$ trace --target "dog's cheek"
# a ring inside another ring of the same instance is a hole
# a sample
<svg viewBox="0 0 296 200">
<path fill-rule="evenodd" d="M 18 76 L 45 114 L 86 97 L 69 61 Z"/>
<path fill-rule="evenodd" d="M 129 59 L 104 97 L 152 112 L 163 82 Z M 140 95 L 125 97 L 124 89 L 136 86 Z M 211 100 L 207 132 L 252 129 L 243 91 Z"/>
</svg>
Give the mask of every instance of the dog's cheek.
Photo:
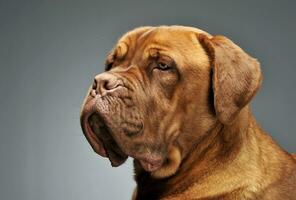
<svg viewBox="0 0 296 200">
<path fill-rule="evenodd" d="M 178 81 L 178 77 L 176 73 L 169 71 L 154 70 L 153 72 L 154 78 L 153 83 L 154 83 L 157 90 L 160 90 L 160 94 L 161 92 L 167 99 L 171 99 L 174 93 L 174 91 Z"/>
</svg>

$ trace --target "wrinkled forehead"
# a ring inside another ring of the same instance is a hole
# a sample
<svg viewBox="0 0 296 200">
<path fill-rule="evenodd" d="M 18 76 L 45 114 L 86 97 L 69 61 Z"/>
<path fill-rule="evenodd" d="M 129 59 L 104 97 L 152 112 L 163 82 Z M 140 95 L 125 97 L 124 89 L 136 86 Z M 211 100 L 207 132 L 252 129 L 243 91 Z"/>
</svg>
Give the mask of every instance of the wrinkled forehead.
<svg viewBox="0 0 296 200">
<path fill-rule="evenodd" d="M 147 55 L 155 52 L 152 50 L 158 50 L 166 52 L 174 52 L 187 53 L 188 49 L 193 49 L 189 46 L 200 45 L 196 38 L 197 34 L 201 33 L 211 37 L 211 35 L 204 31 L 196 28 L 180 26 L 161 26 L 159 27 L 143 27 L 137 28 L 129 32 L 122 36 L 114 47 L 113 54 L 116 54 L 116 57 L 120 59 L 128 55 L 134 55 L 138 50 Z"/>
</svg>

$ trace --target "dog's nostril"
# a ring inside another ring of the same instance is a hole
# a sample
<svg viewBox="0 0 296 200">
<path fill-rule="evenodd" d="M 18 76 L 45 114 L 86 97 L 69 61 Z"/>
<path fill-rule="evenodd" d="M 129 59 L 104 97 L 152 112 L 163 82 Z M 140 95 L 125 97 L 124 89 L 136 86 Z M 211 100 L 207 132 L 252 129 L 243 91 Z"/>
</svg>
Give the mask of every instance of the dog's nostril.
<svg viewBox="0 0 296 200">
<path fill-rule="evenodd" d="M 96 90 L 97 88 L 97 83 L 96 79 L 94 79 L 92 87 L 93 90 Z"/>
<path fill-rule="evenodd" d="M 120 86 L 123 86 L 123 81 L 119 78 L 112 74 L 108 73 L 103 73 L 96 76 L 93 82 L 91 95 L 94 96 L 98 95 L 97 94 L 103 95 L 107 94 L 105 93 L 112 90 Z"/>
<path fill-rule="evenodd" d="M 98 81 L 94 80 L 92 85 L 92 89 L 90 90 L 90 94 L 93 98 L 94 97 L 97 95 L 97 82 Z"/>
<path fill-rule="evenodd" d="M 112 89 L 112 86 L 108 80 L 105 80 L 104 84 L 103 82 L 103 87 L 105 90 L 109 90 Z"/>
</svg>

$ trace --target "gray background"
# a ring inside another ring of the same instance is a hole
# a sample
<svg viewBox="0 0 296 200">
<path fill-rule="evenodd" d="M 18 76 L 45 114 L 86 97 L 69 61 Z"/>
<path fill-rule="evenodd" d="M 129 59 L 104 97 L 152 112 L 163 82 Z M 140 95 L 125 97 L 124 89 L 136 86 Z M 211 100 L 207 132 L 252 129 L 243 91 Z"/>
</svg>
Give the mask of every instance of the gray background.
<svg viewBox="0 0 296 200">
<path fill-rule="evenodd" d="M 295 74 L 296 18 L 296 1 L 237 1 L 157 1 L 121 1 L 117 3 L 110 1 L 44 1 L 0 0 L 0 103 L 1 108 L 0 117 L 1 128 L 0 151 L 0 199 L 44 200 L 121 199 L 129 199 L 134 186 L 131 161 L 119 168 L 111 168 L 108 161 L 95 155 L 82 134 L 79 123 L 79 109 L 89 84 L 96 73 L 102 72 L 105 55 L 122 34 L 132 28 L 143 25 L 176 24 L 194 26 L 204 29 L 213 34 L 222 34 L 229 37 L 252 55 L 260 60 L 264 75 L 263 87 L 253 102 L 254 113 L 260 123 L 286 150 L 296 152 L 296 116 Z"/>
</svg>

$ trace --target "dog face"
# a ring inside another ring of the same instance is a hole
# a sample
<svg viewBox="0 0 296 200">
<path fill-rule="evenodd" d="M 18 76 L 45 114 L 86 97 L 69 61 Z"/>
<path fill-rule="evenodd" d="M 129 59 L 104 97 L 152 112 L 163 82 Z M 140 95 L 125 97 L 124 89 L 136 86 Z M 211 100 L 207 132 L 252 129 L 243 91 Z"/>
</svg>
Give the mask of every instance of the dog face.
<svg viewBox="0 0 296 200">
<path fill-rule="evenodd" d="M 150 172 L 153 176 L 158 178 L 170 176 L 175 173 L 182 161 L 194 145 L 199 140 L 218 123 L 229 124 L 233 122 L 240 111 L 250 100 L 256 92 L 261 82 L 261 75 L 258 63 L 225 37 L 219 36 L 214 37 L 198 29 L 178 26 L 169 27 L 146 27 L 138 28 L 124 35 L 107 57 L 105 72 L 96 76 L 93 84 L 89 90 L 81 109 L 81 123 L 84 134 L 94 150 L 101 156 L 108 157 L 111 162 L 112 166 L 118 166 L 124 162 L 128 156 L 135 158 L 135 162 L 146 171 Z"/>
</svg>

